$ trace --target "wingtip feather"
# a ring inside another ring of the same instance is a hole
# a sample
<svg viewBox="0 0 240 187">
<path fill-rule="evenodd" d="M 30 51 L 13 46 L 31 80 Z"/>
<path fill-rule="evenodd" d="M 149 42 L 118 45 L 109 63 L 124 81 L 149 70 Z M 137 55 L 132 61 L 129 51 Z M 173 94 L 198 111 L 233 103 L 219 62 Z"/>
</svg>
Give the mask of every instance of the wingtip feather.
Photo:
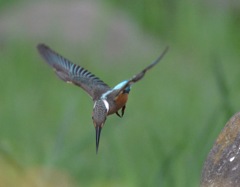
<svg viewBox="0 0 240 187">
<path fill-rule="evenodd" d="M 50 48 L 46 45 L 42 43 L 39 43 L 37 46 L 38 51 L 41 53 L 45 50 L 49 49 Z"/>
</svg>

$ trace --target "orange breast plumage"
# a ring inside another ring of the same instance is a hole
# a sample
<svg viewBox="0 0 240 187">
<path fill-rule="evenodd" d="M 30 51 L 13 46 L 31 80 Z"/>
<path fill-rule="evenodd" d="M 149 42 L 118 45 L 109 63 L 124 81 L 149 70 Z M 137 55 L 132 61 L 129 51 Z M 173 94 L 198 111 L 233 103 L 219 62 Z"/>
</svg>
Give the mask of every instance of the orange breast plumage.
<svg viewBox="0 0 240 187">
<path fill-rule="evenodd" d="M 115 102 L 118 109 L 122 108 L 126 103 L 128 99 L 128 94 L 127 93 L 124 93 L 120 94 L 116 99 L 115 97 Z"/>
</svg>

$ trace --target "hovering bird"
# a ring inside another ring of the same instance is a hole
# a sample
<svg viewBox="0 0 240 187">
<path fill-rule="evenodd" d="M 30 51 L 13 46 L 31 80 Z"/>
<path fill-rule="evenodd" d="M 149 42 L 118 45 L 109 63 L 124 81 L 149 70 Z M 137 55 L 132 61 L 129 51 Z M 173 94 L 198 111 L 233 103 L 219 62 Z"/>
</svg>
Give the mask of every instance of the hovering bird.
<svg viewBox="0 0 240 187">
<path fill-rule="evenodd" d="M 131 86 L 136 82 L 142 79 L 147 71 L 157 64 L 163 57 L 169 48 L 167 46 L 160 56 L 152 63 L 132 78 L 128 80 L 125 80 L 118 84 L 113 88 L 111 88 L 105 83 L 93 74 L 87 70 L 82 67 L 71 62 L 65 58 L 54 51 L 44 44 L 38 44 L 37 48 L 40 54 L 47 63 L 52 66 L 56 73 L 59 78 L 68 83 L 72 83 L 80 87 L 84 90 L 90 95 L 93 100 L 94 104 L 93 108 L 92 117 L 93 122 L 96 132 L 96 152 L 98 152 L 99 142 L 100 138 L 101 130 L 106 120 L 107 116 L 116 113 L 119 117 L 123 117 Z M 121 109 L 121 114 L 118 113 Z"/>
</svg>

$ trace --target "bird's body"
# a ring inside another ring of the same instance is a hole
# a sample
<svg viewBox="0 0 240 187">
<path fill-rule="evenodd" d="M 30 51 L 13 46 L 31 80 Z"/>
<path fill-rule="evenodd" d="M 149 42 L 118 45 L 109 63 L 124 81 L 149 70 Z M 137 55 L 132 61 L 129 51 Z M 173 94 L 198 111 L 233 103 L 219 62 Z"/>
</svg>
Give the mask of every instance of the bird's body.
<svg viewBox="0 0 240 187">
<path fill-rule="evenodd" d="M 79 86 L 87 92 L 92 98 L 94 103 L 92 117 L 93 121 L 96 131 L 96 150 L 98 150 L 99 143 L 101 130 L 106 120 L 107 116 L 116 113 L 119 117 L 123 117 L 128 97 L 130 91 L 131 85 L 143 78 L 144 74 L 151 68 L 159 62 L 167 51 L 168 48 L 166 48 L 159 58 L 143 70 L 138 74 L 133 77 L 132 79 L 123 81 L 117 85 L 113 88 L 111 88 L 105 83 L 93 74 L 88 71 L 80 66 L 72 63 L 71 62 L 52 50 L 44 44 L 39 44 L 37 47 L 39 52 L 48 64 L 53 67 L 58 77 L 66 82 L 72 83 Z M 121 115 L 117 112 L 121 109 Z"/>
</svg>

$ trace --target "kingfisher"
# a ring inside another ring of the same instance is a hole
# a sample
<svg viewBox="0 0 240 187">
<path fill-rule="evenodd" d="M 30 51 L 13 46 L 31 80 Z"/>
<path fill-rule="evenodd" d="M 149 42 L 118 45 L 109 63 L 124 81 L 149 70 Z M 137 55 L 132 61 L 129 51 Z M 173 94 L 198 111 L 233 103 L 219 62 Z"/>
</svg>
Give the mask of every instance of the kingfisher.
<svg viewBox="0 0 240 187">
<path fill-rule="evenodd" d="M 71 83 L 80 87 L 88 93 L 92 99 L 94 104 L 93 107 L 92 118 L 96 133 L 96 154 L 98 151 L 99 143 L 100 139 L 101 131 L 104 125 L 108 115 L 115 114 L 120 117 L 123 117 L 124 114 L 129 93 L 132 85 L 142 79 L 147 71 L 157 64 L 161 60 L 168 50 L 168 47 L 166 47 L 159 57 L 139 73 L 133 76 L 131 79 L 122 81 L 113 88 L 110 87 L 104 82 L 96 76 L 86 69 L 78 65 L 73 63 L 56 52 L 44 44 L 38 44 L 37 47 L 39 53 L 43 58 L 54 70 L 57 76 L 64 81 L 68 83 Z"/>
</svg>

